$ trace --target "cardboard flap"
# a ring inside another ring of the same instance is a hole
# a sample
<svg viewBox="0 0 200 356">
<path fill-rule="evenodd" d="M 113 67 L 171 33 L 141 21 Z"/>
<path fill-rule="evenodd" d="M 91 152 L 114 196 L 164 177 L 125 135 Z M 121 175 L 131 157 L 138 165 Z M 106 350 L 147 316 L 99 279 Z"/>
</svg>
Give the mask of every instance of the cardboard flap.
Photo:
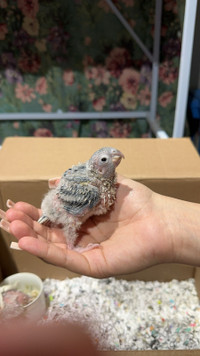
<svg viewBox="0 0 200 356">
<path fill-rule="evenodd" d="M 0 152 L 1 171 L 0 180 L 8 181 L 13 180 L 33 180 L 37 181 L 44 180 L 60 175 L 68 168 L 77 163 L 86 161 L 96 150 L 104 146 L 112 146 L 117 148 L 123 152 L 125 156 L 117 169 L 118 173 L 122 174 L 129 178 L 136 179 L 150 179 L 195 178 L 200 178 L 200 160 L 198 155 L 189 138 L 161 140 L 163 139 L 129 139 L 71 138 L 36 138 L 18 137 L 16 138 L 7 138 L 4 143 Z"/>
</svg>

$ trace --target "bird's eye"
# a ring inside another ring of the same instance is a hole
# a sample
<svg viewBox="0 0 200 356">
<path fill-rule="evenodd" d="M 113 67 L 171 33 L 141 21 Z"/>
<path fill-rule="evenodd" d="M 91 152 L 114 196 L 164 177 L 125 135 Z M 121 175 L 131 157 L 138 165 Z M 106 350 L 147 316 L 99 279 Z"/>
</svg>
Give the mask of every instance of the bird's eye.
<svg viewBox="0 0 200 356">
<path fill-rule="evenodd" d="M 102 157 L 101 160 L 102 162 L 106 162 L 107 160 L 107 158 L 106 157 Z"/>
</svg>

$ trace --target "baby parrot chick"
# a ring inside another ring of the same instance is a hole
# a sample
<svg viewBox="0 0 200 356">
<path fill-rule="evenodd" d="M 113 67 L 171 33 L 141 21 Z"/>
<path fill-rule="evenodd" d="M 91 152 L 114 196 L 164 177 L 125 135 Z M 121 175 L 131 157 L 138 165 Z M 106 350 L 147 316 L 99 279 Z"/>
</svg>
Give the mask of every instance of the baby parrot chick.
<svg viewBox="0 0 200 356">
<path fill-rule="evenodd" d="M 41 204 L 42 214 L 38 221 L 39 223 L 47 226 L 58 225 L 62 227 L 66 239 L 67 247 L 82 252 L 100 246 L 97 244 L 89 244 L 85 249 L 75 245 L 78 235 L 78 231 L 83 223 L 91 216 L 105 214 L 115 202 L 117 186 L 116 183 L 116 174 L 115 170 L 124 156 L 119 150 L 111 147 L 104 147 L 95 152 L 87 162 L 73 166 L 64 172 L 57 186 L 50 190 L 45 196 Z"/>
</svg>

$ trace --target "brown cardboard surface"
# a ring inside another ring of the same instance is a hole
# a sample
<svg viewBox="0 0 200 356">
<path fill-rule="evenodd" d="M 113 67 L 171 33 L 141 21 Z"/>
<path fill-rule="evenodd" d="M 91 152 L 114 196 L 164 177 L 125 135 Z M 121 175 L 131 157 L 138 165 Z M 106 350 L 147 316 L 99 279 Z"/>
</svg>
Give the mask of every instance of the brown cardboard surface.
<svg viewBox="0 0 200 356">
<path fill-rule="evenodd" d="M 156 179 L 199 178 L 200 170 L 200 164 L 198 154 L 188 138 L 163 140 L 159 139 L 129 139 L 73 138 L 18 138 L 8 138 L 5 140 L 0 153 L 0 160 L 4 162 L 1 168 L 1 175 L 0 179 L 10 181 L 14 176 L 16 180 L 44 180 L 61 174 L 69 167 L 78 162 L 87 160 L 93 152 L 103 146 L 113 146 L 121 150 L 125 155 L 125 160 L 123 160 L 118 168 L 118 172 L 125 175 L 130 178 L 139 179 Z"/>
<path fill-rule="evenodd" d="M 140 181 L 159 193 L 193 201 L 200 201 L 200 189 L 198 189 L 200 176 L 200 161 L 197 153 L 190 140 L 186 138 L 180 139 L 169 139 L 165 140 L 157 139 L 119 139 L 67 138 L 24 138 L 9 138 L 5 140 L 0 153 L 0 159 L 1 169 L 0 176 L 1 192 L 4 202 L 10 192 L 10 198 L 15 195 L 17 200 L 22 199 L 22 194 L 26 189 L 26 200 L 38 205 L 41 200 L 41 195 L 46 191 L 47 187 L 46 183 L 49 178 L 61 175 L 68 167 L 81 161 L 87 160 L 95 150 L 103 146 L 114 146 L 121 150 L 125 155 L 125 160 L 123 160 L 118 168 L 118 173 L 122 174 L 130 178 Z M 35 194 L 33 194 L 31 186 L 33 183 Z M 15 182 L 15 186 L 10 185 L 10 182 Z"/>
<path fill-rule="evenodd" d="M 190 140 L 186 138 L 161 140 L 157 139 L 122 139 L 46 138 L 6 138 L 0 153 L 0 208 L 6 209 L 6 200 L 9 198 L 15 201 L 23 200 L 33 204 L 39 206 L 44 193 L 48 190 L 47 182 L 49 178 L 61 175 L 68 167 L 79 162 L 87 160 L 95 150 L 103 146 L 112 146 L 118 148 L 124 153 L 125 157 L 118 168 L 118 173 L 141 182 L 159 193 L 183 199 L 200 203 L 200 159 Z M 4 255 L 4 268 L 7 259 L 7 270 L 9 274 L 17 267 L 19 271 L 29 271 L 37 274 L 42 278 L 61 278 L 77 276 L 64 269 L 52 266 L 22 251 L 10 251 L 9 247 L 12 237 L 8 234 L 2 232 L 3 239 L 0 248 L 0 264 L 2 268 L 2 256 Z M 169 264 L 156 266 L 137 273 L 126 276 L 120 278 L 132 279 L 153 280 L 167 281 L 174 278 L 179 279 L 185 279 L 195 277 L 198 292 L 200 292 L 200 270 L 186 265 Z M 124 356 L 131 356 L 135 355 L 142 356 L 173 356 L 200 355 L 200 350 L 171 350 L 169 351 L 136 351 L 102 352 L 102 355 L 109 356 L 117 355 Z"/>
</svg>

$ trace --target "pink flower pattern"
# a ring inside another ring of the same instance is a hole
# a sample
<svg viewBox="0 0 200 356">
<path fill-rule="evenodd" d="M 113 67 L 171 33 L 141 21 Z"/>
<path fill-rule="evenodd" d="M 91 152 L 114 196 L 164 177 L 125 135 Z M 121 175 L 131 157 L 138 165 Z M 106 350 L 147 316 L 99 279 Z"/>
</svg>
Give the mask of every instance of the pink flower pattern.
<svg viewBox="0 0 200 356">
<path fill-rule="evenodd" d="M 74 74 L 72 70 L 68 70 L 64 71 L 63 75 L 63 79 L 66 86 L 68 86 L 73 85 L 74 81 Z"/>
<path fill-rule="evenodd" d="M 117 78 L 119 77 L 123 69 L 124 69 L 131 66 L 132 62 L 130 54 L 128 50 L 124 48 L 121 48 L 115 47 L 110 53 L 108 57 L 106 59 L 106 66 L 113 76 Z"/>
<path fill-rule="evenodd" d="M 124 69 L 120 77 L 119 78 L 119 83 L 125 92 L 127 92 L 133 94 L 133 95 L 137 93 L 138 88 L 139 84 L 140 76 L 139 72 L 133 69 Z"/>
<path fill-rule="evenodd" d="M 140 100 L 141 105 L 146 106 L 148 106 L 150 104 L 151 94 L 151 93 L 148 87 L 146 87 L 140 91 L 138 95 L 138 99 Z"/>
<path fill-rule="evenodd" d="M 175 81 L 178 77 L 178 70 L 173 64 L 171 61 L 164 61 L 160 66 L 159 74 L 160 76 L 161 81 L 166 84 L 169 85 L 172 83 L 176 82 Z"/>
<path fill-rule="evenodd" d="M 39 9 L 39 7 L 38 0 L 17 0 L 18 6 L 21 10 L 24 16 L 31 17 L 31 18 L 35 18 Z"/>
<path fill-rule="evenodd" d="M 4 23 L 1 24 L 0 22 L 0 40 L 4 40 L 6 38 L 6 34 L 8 33 L 7 25 Z"/>
<path fill-rule="evenodd" d="M 35 130 L 33 134 L 33 136 L 38 137 L 52 137 L 53 135 L 51 131 L 49 129 L 45 128 L 40 128 L 36 130 Z"/>
<path fill-rule="evenodd" d="M 93 106 L 96 111 L 102 111 L 104 106 L 105 106 L 106 102 L 104 97 L 100 97 L 102 98 L 99 98 L 93 101 Z"/>
<path fill-rule="evenodd" d="M 39 78 L 36 82 L 36 88 L 35 86 L 36 93 L 37 91 L 40 95 L 44 95 L 47 94 L 47 81 L 45 77 L 43 77 Z"/>
<path fill-rule="evenodd" d="M 33 89 L 29 87 L 29 85 L 28 84 L 22 85 L 21 83 L 17 83 L 17 85 L 15 89 L 15 92 L 16 98 L 20 99 L 23 103 L 27 102 L 31 102 L 32 100 L 36 98 L 36 96 Z"/>
<path fill-rule="evenodd" d="M 160 96 L 158 100 L 160 105 L 165 108 L 165 106 L 166 108 L 168 104 L 170 104 L 174 96 L 172 92 L 171 91 L 167 91 L 165 92 Z"/>
<path fill-rule="evenodd" d="M 150 63 L 120 24 L 105 0 L 99 0 L 92 2 L 90 8 L 85 1 L 75 0 L 70 8 L 63 3 L 52 0 L 48 7 L 42 0 L 18 0 L 14 1 L 0 0 L 0 42 L 2 46 L 0 57 L 1 74 L 0 83 L 0 107 L 7 112 L 88 112 L 149 110 L 151 95 L 151 83 L 152 71 Z M 182 3 L 171 0 L 163 0 L 163 11 L 161 35 L 161 60 L 159 74 L 157 117 L 161 125 L 171 134 L 173 115 L 178 77 L 178 70 L 181 42 L 181 32 L 180 11 L 184 10 Z M 51 135 L 59 136 L 130 137 L 148 137 L 148 127 L 140 121 L 128 119 L 129 120 L 57 120 L 45 121 L 46 128 L 43 121 L 25 122 L 8 122 L 0 126 L 0 141 L 11 133 L 22 135 L 26 133 L 30 135 Z M 141 2 L 133 0 L 113 0 L 114 5 L 122 12 L 130 25 L 143 38 L 148 47 L 152 47 L 154 17 L 154 2 Z M 82 32 L 75 31 L 80 20 Z M 139 17 L 140 11 L 144 12 L 144 18 Z"/>
</svg>

